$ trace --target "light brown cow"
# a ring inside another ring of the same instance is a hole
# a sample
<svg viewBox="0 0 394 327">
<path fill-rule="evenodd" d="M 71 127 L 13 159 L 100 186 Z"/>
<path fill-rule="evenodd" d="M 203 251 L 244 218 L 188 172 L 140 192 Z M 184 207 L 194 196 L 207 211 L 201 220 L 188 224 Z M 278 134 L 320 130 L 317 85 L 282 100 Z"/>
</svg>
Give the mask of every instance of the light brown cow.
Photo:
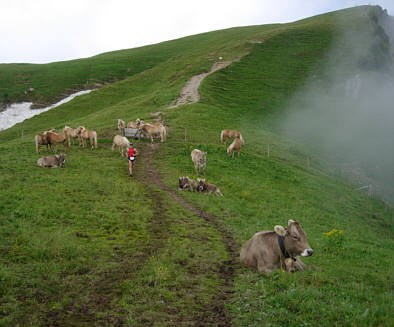
<svg viewBox="0 0 394 327">
<path fill-rule="evenodd" d="M 153 137 L 157 135 L 159 135 L 161 139 L 161 142 L 164 142 L 166 139 L 166 128 L 160 123 L 147 123 L 140 125 L 140 127 L 139 128 L 143 134 L 150 137 L 151 139 L 152 144 L 153 142 Z"/>
<path fill-rule="evenodd" d="M 137 118 L 135 122 L 133 121 L 129 121 L 127 125 L 127 128 L 133 128 L 137 129 L 141 127 L 140 126 L 144 124 L 144 122 L 138 118 Z"/>
<path fill-rule="evenodd" d="M 293 259 L 294 269 L 302 271 L 306 269 L 306 265 L 301 260 L 298 256 L 311 256 L 313 251 L 307 241 L 306 234 L 299 223 L 290 219 L 286 228 L 279 225 L 275 226 L 273 231 L 262 231 L 257 233 L 245 243 L 240 252 L 240 261 L 244 266 L 256 268 L 261 272 L 268 274 L 275 270 L 277 270 L 286 265 L 285 261 L 286 257 Z M 284 248 L 281 249 L 280 241 Z"/>
<path fill-rule="evenodd" d="M 77 138 L 78 138 L 80 144 L 80 139 L 78 134 L 77 131 L 79 130 L 75 129 L 74 129 L 68 126 L 65 126 L 63 129 L 64 133 L 65 132 L 68 139 L 68 143 L 71 144 L 70 140 L 74 146 L 74 139 Z"/>
<path fill-rule="evenodd" d="M 205 176 L 206 171 L 206 152 L 196 149 L 194 149 L 191 153 L 191 157 L 195 167 L 196 173 L 199 174 L 202 167 Z"/>
<path fill-rule="evenodd" d="M 79 126 L 77 129 L 77 133 L 79 134 L 82 145 L 82 147 L 86 147 L 87 145 L 87 140 L 89 139 L 91 147 L 91 149 L 92 151 L 95 147 L 96 149 L 98 148 L 97 141 L 97 135 L 96 131 L 92 130 L 88 130 L 82 126 Z"/>
<path fill-rule="evenodd" d="M 126 157 L 127 155 L 127 150 L 130 146 L 130 143 L 128 139 L 127 138 L 120 135 L 115 135 L 113 140 L 112 151 L 114 151 L 115 147 L 118 146 L 122 157 L 124 149 L 126 149 L 125 154 Z"/>
<path fill-rule="evenodd" d="M 238 158 L 240 155 L 240 151 L 243 144 L 242 140 L 239 138 L 235 138 L 233 142 L 230 145 L 227 150 L 227 154 L 233 158 L 234 158 L 234 152 L 237 151 L 238 153 Z"/>
<path fill-rule="evenodd" d="M 197 179 L 198 183 L 197 190 L 198 192 L 207 193 L 212 193 L 219 196 L 223 196 L 223 195 L 217 186 L 213 184 L 207 183 L 206 184 L 205 179 L 199 179 L 199 178 Z"/>
<path fill-rule="evenodd" d="M 40 154 L 40 148 L 42 145 L 46 145 L 48 151 L 48 145 L 51 146 L 51 145 L 48 141 L 47 135 L 48 131 L 46 131 L 41 134 L 39 134 L 35 135 L 34 141 L 35 141 L 36 150 L 37 154 Z M 52 132 L 56 133 L 56 129 L 52 129 L 48 132 Z"/>
<path fill-rule="evenodd" d="M 117 123 L 118 121 L 118 130 L 122 130 L 121 129 L 125 128 L 125 123 L 122 119 L 118 119 Z"/>
<path fill-rule="evenodd" d="M 65 151 L 69 148 L 69 145 L 68 138 L 65 132 L 60 132 L 62 133 L 57 134 L 53 132 L 47 132 L 47 140 L 50 145 L 53 146 L 53 152 L 56 153 L 57 149 L 57 145 L 58 143 L 62 143 Z"/>
<path fill-rule="evenodd" d="M 221 137 L 220 135 L 221 143 L 225 144 L 224 143 L 226 142 L 227 138 L 233 139 L 238 138 L 242 141 L 242 145 L 244 145 L 244 140 L 240 132 L 236 130 L 230 130 L 226 129 L 221 131 Z"/>
<path fill-rule="evenodd" d="M 38 159 L 37 164 L 38 166 L 43 167 L 55 168 L 59 167 L 63 167 L 65 162 L 66 162 L 66 156 L 65 154 L 61 154 L 59 155 L 44 157 Z"/>
</svg>

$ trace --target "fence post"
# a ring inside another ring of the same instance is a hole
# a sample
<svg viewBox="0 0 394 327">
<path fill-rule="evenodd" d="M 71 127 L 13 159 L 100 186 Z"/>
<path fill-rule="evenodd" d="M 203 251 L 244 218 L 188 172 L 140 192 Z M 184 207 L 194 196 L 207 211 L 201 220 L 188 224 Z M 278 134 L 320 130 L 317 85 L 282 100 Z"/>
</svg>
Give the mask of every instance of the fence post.
<svg viewBox="0 0 394 327">
<path fill-rule="evenodd" d="M 186 136 L 186 132 L 187 134 L 186 129 L 185 127 L 184 134 L 184 140 L 186 144 L 186 138 L 187 140 Z"/>
<path fill-rule="evenodd" d="M 268 143 L 267 146 L 267 156 L 270 157 L 270 147 Z"/>
<path fill-rule="evenodd" d="M 24 132 L 22 128 L 21 139 L 23 143 L 24 140 Z"/>
</svg>

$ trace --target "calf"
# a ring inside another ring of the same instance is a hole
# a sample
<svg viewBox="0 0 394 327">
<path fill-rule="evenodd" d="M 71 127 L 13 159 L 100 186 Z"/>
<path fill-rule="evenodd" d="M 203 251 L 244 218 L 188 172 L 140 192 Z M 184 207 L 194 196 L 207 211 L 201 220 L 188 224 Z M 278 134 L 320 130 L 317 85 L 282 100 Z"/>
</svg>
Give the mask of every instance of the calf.
<svg viewBox="0 0 394 327">
<path fill-rule="evenodd" d="M 311 256 L 313 251 L 307 241 L 306 234 L 299 223 L 290 219 L 286 228 L 278 225 L 274 227 L 274 231 L 262 231 L 257 233 L 245 243 L 240 252 L 240 261 L 244 266 L 256 268 L 261 272 L 268 274 L 275 270 L 280 269 L 282 265 L 287 268 L 289 261 L 286 264 L 285 260 L 289 258 L 293 260 L 294 269 L 302 271 L 306 269 L 306 265 L 302 263 L 298 256 Z"/>
<path fill-rule="evenodd" d="M 38 166 L 43 167 L 48 167 L 52 168 L 63 167 L 65 162 L 66 162 L 66 156 L 65 154 L 61 154 L 59 155 L 44 157 L 38 159 L 37 164 Z"/>
</svg>

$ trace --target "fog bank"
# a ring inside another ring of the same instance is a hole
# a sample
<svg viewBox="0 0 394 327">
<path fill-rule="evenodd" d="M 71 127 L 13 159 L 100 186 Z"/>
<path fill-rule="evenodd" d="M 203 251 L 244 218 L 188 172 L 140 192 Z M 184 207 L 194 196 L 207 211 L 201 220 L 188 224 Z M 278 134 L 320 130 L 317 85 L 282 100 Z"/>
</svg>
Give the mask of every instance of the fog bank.
<svg viewBox="0 0 394 327">
<path fill-rule="evenodd" d="M 309 80 L 305 87 L 296 94 L 289 104 L 286 116 L 282 121 L 280 127 L 286 135 L 306 145 L 323 156 L 331 166 L 337 168 L 338 172 L 349 177 L 360 186 L 370 185 L 369 192 L 382 197 L 393 204 L 394 200 L 394 74 L 393 61 L 394 19 L 379 7 L 375 7 L 371 12 L 363 14 L 356 26 L 346 28 L 343 34 L 334 41 L 324 65 L 318 69 L 318 73 Z"/>
</svg>

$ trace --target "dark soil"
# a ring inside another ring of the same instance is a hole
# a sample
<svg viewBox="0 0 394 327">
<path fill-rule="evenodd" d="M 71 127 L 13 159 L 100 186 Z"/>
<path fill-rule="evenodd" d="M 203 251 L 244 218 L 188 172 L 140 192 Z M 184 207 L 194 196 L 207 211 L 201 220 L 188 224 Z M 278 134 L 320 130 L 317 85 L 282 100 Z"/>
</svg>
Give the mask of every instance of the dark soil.
<svg viewBox="0 0 394 327">
<path fill-rule="evenodd" d="M 222 290 L 213 300 L 211 306 L 206 308 L 206 311 L 202 313 L 197 317 L 196 326 L 207 326 L 211 325 L 220 326 L 233 326 L 232 322 L 232 318 L 226 310 L 225 306 L 229 301 L 233 293 L 233 282 L 236 270 L 239 266 L 239 247 L 230 233 L 221 222 L 219 217 L 209 213 L 207 213 L 187 202 L 183 198 L 178 195 L 177 191 L 167 187 L 164 183 L 159 172 L 153 168 L 152 161 L 155 150 L 159 147 L 159 143 L 154 143 L 143 146 L 142 153 L 145 159 L 146 171 L 146 178 L 148 182 L 157 186 L 163 191 L 170 195 L 176 202 L 185 208 L 193 212 L 214 226 L 217 231 L 222 235 L 222 240 L 231 259 L 227 261 L 222 262 L 219 268 L 219 272 L 222 280 Z"/>
</svg>

